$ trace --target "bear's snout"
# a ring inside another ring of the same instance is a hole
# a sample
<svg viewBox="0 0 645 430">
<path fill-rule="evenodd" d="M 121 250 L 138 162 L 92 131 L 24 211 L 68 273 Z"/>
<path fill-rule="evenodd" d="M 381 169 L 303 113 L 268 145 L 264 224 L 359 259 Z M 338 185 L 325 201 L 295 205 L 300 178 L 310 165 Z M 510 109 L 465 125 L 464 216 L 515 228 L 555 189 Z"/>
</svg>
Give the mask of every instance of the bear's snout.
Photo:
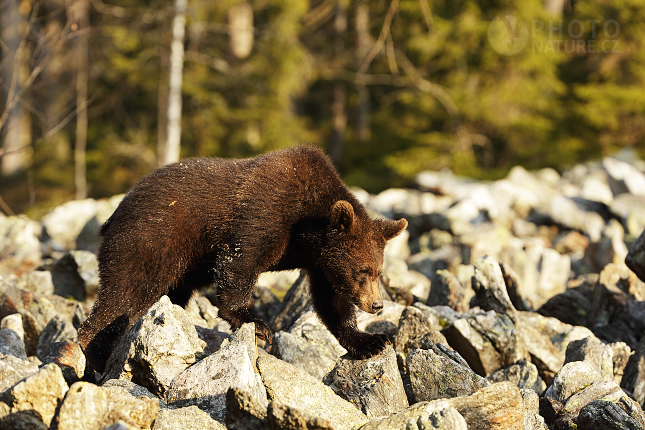
<svg viewBox="0 0 645 430">
<path fill-rule="evenodd" d="M 377 300 L 379 301 L 374 301 L 372 304 L 372 311 L 375 313 L 383 309 L 384 305 L 382 300 Z"/>
</svg>

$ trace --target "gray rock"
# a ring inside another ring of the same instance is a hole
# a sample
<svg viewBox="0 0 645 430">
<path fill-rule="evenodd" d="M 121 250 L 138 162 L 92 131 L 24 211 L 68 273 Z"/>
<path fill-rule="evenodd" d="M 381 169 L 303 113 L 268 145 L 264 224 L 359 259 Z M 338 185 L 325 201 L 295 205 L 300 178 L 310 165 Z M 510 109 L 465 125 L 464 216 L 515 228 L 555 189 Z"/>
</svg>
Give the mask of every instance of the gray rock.
<svg viewBox="0 0 645 430">
<path fill-rule="evenodd" d="M 16 412 L 3 416 L 0 412 L 0 428 L 8 430 L 48 430 L 49 428 L 43 421 L 31 413 L 29 412 Z"/>
<path fill-rule="evenodd" d="M 612 429 L 621 430 L 627 429 L 632 430 L 640 430 L 644 428 L 634 419 L 627 414 L 624 410 L 619 407 L 616 403 L 604 400 L 594 400 L 581 409 L 577 418 L 577 422 L 578 428 L 586 430 L 608 430 Z"/>
<path fill-rule="evenodd" d="M 328 420 L 318 417 L 316 417 L 304 411 L 288 406 L 282 405 L 276 402 L 270 402 L 267 413 L 267 428 L 270 430 L 334 430 L 331 424 Z"/>
<path fill-rule="evenodd" d="M 11 355 L 18 358 L 22 360 L 26 360 L 27 356 L 26 356 L 24 344 L 18 333 L 11 329 L 7 328 L 2 328 L 0 331 L 0 354 L 7 355 Z"/>
<path fill-rule="evenodd" d="M 158 401 L 160 408 L 164 408 L 167 407 L 166 402 L 165 402 L 146 389 L 145 387 L 138 385 L 130 381 L 119 379 L 110 379 L 102 384 L 102 388 L 117 387 L 122 388 L 129 393 L 132 397 L 138 398 L 142 396 Z"/>
<path fill-rule="evenodd" d="M 104 430 L 139 430 L 141 429 L 137 426 L 132 425 L 122 420 L 117 420 L 115 423 L 109 426 L 104 428 Z"/>
<path fill-rule="evenodd" d="M 409 269 L 405 261 L 401 260 L 393 260 L 384 266 L 382 279 L 387 289 L 399 290 L 419 298 L 424 299 L 429 295 L 431 283 L 428 277 L 414 270 Z"/>
<path fill-rule="evenodd" d="M 576 361 L 582 361 L 588 363 L 600 376 L 602 380 L 613 381 L 614 377 L 613 366 L 613 351 L 611 347 L 605 344 L 595 337 L 588 337 L 588 338 L 572 341 L 567 347 L 565 357 L 565 364 Z"/>
<path fill-rule="evenodd" d="M 515 309 L 508 295 L 502 271 L 498 263 L 489 257 L 485 256 L 477 260 L 474 265 L 475 272 L 472 283 L 472 286 L 476 294 L 476 304 L 484 310 L 492 310 L 501 314 L 508 314 L 512 319 L 515 312 Z"/>
<path fill-rule="evenodd" d="M 570 325 L 585 326 L 589 324 L 594 314 L 595 309 L 589 298 L 578 288 L 570 288 L 565 291 L 551 298 L 540 307 L 536 312 L 547 317 L 552 317 Z"/>
<path fill-rule="evenodd" d="M 6 286 L 0 285 L 0 318 L 20 312 L 23 321 L 25 349 L 28 356 L 36 355 L 38 340 L 43 330 L 50 320 L 55 317 L 57 313 L 52 304 L 47 298 L 41 297 L 33 293 L 23 291 L 13 286 Z"/>
<path fill-rule="evenodd" d="M 626 390 L 632 393 L 637 402 L 640 404 L 641 408 L 645 408 L 645 338 L 643 338 L 638 345 L 634 352 L 629 359 L 623 373 L 623 375 L 620 386 Z"/>
<path fill-rule="evenodd" d="M 548 430 L 548 428 L 543 417 L 539 415 L 539 398 L 537 393 L 532 389 L 528 389 L 520 388 L 520 392 L 522 396 L 524 408 L 524 430 Z"/>
<path fill-rule="evenodd" d="M 594 242 L 600 239 L 601 232 L 605 223 L 603 217 L 599 214 L 593 211 L 588 210 L 582 199 L 576 200 L 563 196 L 554 196 L 548 205 L 544 209 L 553 222 L 569 229 L 581 231 L 587 234 Z"/>
<path fill-rule="evenodd" d="M 577 361 L 565 364 L 562 368 L 554 377 L 551 385 L 549 386 L 544 395 L 558 401 L 563 404 L 568 400 L 570 396 L 582 390 L 595 382 L 600 382 L 602 378 L 591 365 L 585 362 Z"/>
<path fill-rule="evenodd" d="M 274 334 L 271 353 L 277 357 L 306 371 L 311 375 L 320 380 L 333 369 L 339 357 L 346 352 L 327 328 L 320 323 L 316 324 L 305 323 L 299 330 L 299 334 L 280 332 Z"/>
<path fill-rule="evenodd" d="M 204 355 L 207 356 L 219 350 L 223 342 L 229 337 L 231 333 L 218 331 L 215 329 L 210 329 L 195 325 L 195 328 L 198 336 L 201 340 L 205 342 L 206 346 L 204 348 Z"/>
<path fill-rule="evenodd" d="M 575 327 L 564 323 L 554 318 L 545 317 L 533 312 L 517 312 L 516 317 L 516 324 L 518 344 L 524 352 L 530 356 L 531 362 L 535 364 L 541 377 L 549 385 L 554 376 L 563 366 L 567 345 L 571 341 L 593 336 L 592 332 L 588 329 L 583 327 Z"/>
<path fill-rule="evenodd" d="M 626 264 L 641 280 L 645 282 L 645 232 L 644 230 L 637 239 L 632 245 L 629 250 L 629 252 L 625 259 Z"/>
<path fill-rule="evenodd" d="M 313 305 L 309 296 L 309 280 L 304 271 L 303 271 L 300 276 L 286 294 L 283 301 L 280 311 L 276 314 L 275 319 L 271 322 L 271 326 L 274 332 L 283 331 L 288 331 L 298 318 L 308 310 Z"/>
<path fill-rule="evenodd" d="M 15 332 L 19 337 L 22 343 L 24 340 L 24 329 L 22 320 L 22 316 L 18 313 L 10 315 L 5 317 L 0 320 L 0 329 L 9 329 Z"/>
<path fill-rule="evenodd" d="M 275 319 L 281 308 L 282 304 L 274 292 L 269 287 L 258 285 L 254 289 L 249 308 L 249 312 L 254 318 L 258 318 L 267 321 L 271 321 Z"/>
<path fill-rule="evenodd" d="M 12 413 L 24 411 L 33 414 L 44 422 L 48 426 L 50 426 L 55 413 L 63 398 L 68 390 L 60 368 L 52 364 L 44 365 L 36 374 L 29 376 L 5 391 L 0 396 L 0 400 L 8 405 L 11 409 Z"/>
<path fill-rule="evenodd" d="M 621 194 L 615 198 L 610 207 L 611 213 L 619 219 L 629 235 L 636 237 L 642 233 L 645 229 L 645 197 L 628 194 Z"/>
<path fill-rule="evenodd" d="M 65 341 L 75 341 L 77 338 L 77 332 L 73 325 L 64 319 L 59 315 L 57 315 L 50 320 L 43 330 L 39 338 L 37 349 L 37 355 L 39 359 L 44 360 L 49 353 L 52 344 Z"/>
<path fill-rule="evenodd" d="M 343 398 L 351 402 L 370 419 L 387 416 L 408 407 L 408 402 L 397 364 L 397 359 L 392 347 L 388 346 L 385 351 L 374 357 L 363 360 L 356 360 L 346 356 L 340 358 L 333 369 L 325 379 L 325 383 Z"/>
<path fill-rule="evenodd" d="M 9 217 L 0 217 L 0 273 L 17 273 L 30 271 L 37 267 L 41 264 L 42 257 L 39 238 L 43 229 L 40 224 L 23 216 L 11 216 Z"/>
<path fill-rule="evenodd" d="M 489 385 L 488 381 L 476 374 L 470 369 L 450 359 L 442 354 L 438 354 L 431 350 L 413 350 L 406 359 L 406 365 L 415 399 L 415 401 L 423 401 L 454 397 L 471 394 L 483 387 Z"/>
<path fill-rule="evenodd" d="M 522 358 L 517 346 L 517 333 L 514 325 L 509 316 L 490 311 L 470 315 L 464 319 L 456 320 L 445 333 L 448 342 L 469 364 L 472 369 L 481 376 L 486 376 L 498 369 L 514 363 L 517 359 Z"/>
<path fill-rule="evenodd" d="M 64 250 L 70 250 L 77 249 L 77 238 L 89 220 L 93 217 L 97 215 L 97 208 L 96 201 L 91 199 L 70 201 L 56 207 L 42 217 L 41 222 L 49 237 Z"/>
<path fill-rule="evenodd" d="M 419 272 L 430 279 L 434 278 L 436 272 L 440 270 L 454 270 L 462 261 L 462 257 L 460 249 L 456 246 L 451 244 L 446 244 L 439 248 L 433 250 L 420 252 L 410 257 L 407 261 L 409 269 Z"/>
<path fill-rule="evenodd" d="M 418 341 L 423 337 L 431 332 L 439 330 L 440 328 L 439 320 L 433 315 L 429 315 L 414 307 L 408 306 L 402 313 L 399 322 L 394 344 L 394 349 L 398 352 L 402 353 L 406 355 L 413 349 L 418 347 Z M 437 335 L 443 338 L 443 335 L 437 332 Z"/>
<path fill-rule="evenodd" d="M 71 386 L 64 399 L 57 415 L 57 425 L 59 430 L 70 430 L 79 428 L 96 429 L 107 427 L 113 422 L 108 418 L 109 410 L 109 405 L 106 393 L 102 388 L 87 382 L 77 382 Z"/>
<path fill-rule="evenodd" d="M 51 272 L 47 271 L 34 270 L 17 276 L 12 274 L 8 275 L 5 280 L 5 283 L 12 285 L 22 290 L 28 291 L 43 296 L 53 294 L 54 290 L 54 286 L 51 275 Z"/>
<path fill-rule="evenodd" d="M 513 384 L 509 382 L 499 382 L 483 388 L 469 396 L 459 396 L 448 401 L 465 419 L 469 429 L 482 430 L 500 429 L 499 430 L 515 429 L 519 430 L 524 428 L 524 420 L 525 416 L 522 396 L 519 389 Z"/>
<path fill-rule="evenodd" d="M 607 173 L 610 186 L 614 195 L 628 193 L 639 196 L 645 196 L 645 176 L 637 168 L 630 164 L 612 157 L 605 157 L 602 161 L 602 165 Z"/>
<path fill-rule="evenodd" d="M 98 265 L 95 255 L 88 251 L 68 251 L 59 259 L 42 267 L 51 272 L 52 280 L 54 287 L 54 293 L 60 296 L 68 298 L 70 297 L 82 302 L 88 297 L 88 291 L 95 295 L 98 289 Z"/>
<path fill-rule="evenodd" d="M 436 306 L 441 305 L 448 306 L 459 312 L 464 312 L 468 310 L 468 304 L 466 300 L 467 294 L 466 289 L 452 273 L 446 270 L 437 270 L 431 280 L 431 289 L 426 304 L 429 306 Z"/>
<path fill-rule="evenodd" d="M 521 311 L 531 311 L 532 307 L 528 301 L 523 295 L 523 291 L 521 287 L 521 282 L 518 274 L 513 270 L 511 266 L 505 263 L 500 263 L 500 267 L 508 295 L 514 308 Z"/>
<path fill-rule="evenodd" d="M 6 355 L 4 356 L 0 356 L 0 393 L 1 393 L 26 377 L 36 374 L 38 371 L 38 366 L 33 363 L 19 359 L 12 355 Z"/>
<path fill-rule="evenodd" d="M 514 384 L 522 390 L 525 389 L 532 389 L 536 394 L 541 395 L 547 387 L 544 382 L 540 377 L 537 368 L 533 363 L 522 360 L 521 360 L 505 368 L 497 370 L 486 378 L 493 383 L 498 382 L 508 381 Z"/>
<path fill-rule="evenodd" d="M 393 414 L 385 418 L 373 420 L 361 427 L 360 430 L 398 430 L 402 429 L 421 430 L 437 429 L 454 430 L 466 430 L 467 426 L 463 417 L 445 400 L 436 400 L 428 402 L 419 402 L 403 410 Z"/>
<path fill-rule="evenodd" d="M 266 428 L 267 407 L 262 405 L 249 393 L 241 389 L 230 387 L 226 394 L 226 415 L 225 419 L 226 427 L 230 430 L 253 430 Z"/>
<path fill-rule="evenodd" d="M 255 372 L 254 365 L 257 349 L 255 345 L 255 327 L 253 322 L 242 326 L 232 337 L 230 341 L 223 344 L 221 349 L 185 370 L 174 378 L 166 394 L 168 403 L 179 407 L 191 405 L 195 405 L 209 413 L 212 418 L 224 424 L 226 413 L 226 393 L 230 387 L 238 388 L 248 391 L 263 407 L 268 404 L 266 392 L 259 374 Z M 248 345 L 250 340 L 253 345 Z"/>
<path fill-rule="evenodd" d="M 187 430 L 225 430 L 228 428 L 210 417 L 209 414 L 194 406 L 190 406 L 174 409 L 161 409 L 151 430 L 174 430 L 178 429 Z"/>
<path fill-rule="evenodd" d="M 316 417 L 329 421 L 335 430 L 351 429 L 368 421 L 366 416 L 353 405 L 337 396 L 331 389 L 304 371 L 292 365 L 267 354 L 260 354 L 257 364 L 270 400 L 294 409 L 304 411 Z"/>
<path fill-rule="evenodd" d="M 358 329 L 364 331 L 372 333 L 378 332 L 387 334 L 393 337 L 396 333 L 398 328 L 398 324 L 402 314 L 406 307 L 404 305 L 386 300 L 384 300 L 384 307 L 382 310 L 375 314 L 368 313 L 358 309 L 356 315 Z"/>
<path fill-rule="evenodd" d="M 105 392 L 108 404 L 109 414 L 112 419 L 115 417 L 140 428 L 150 428 L 156 418 L 160 408 L 158 399 L 145 396 L 136 396 L 131 393 L 125 388 L 117 386 L 102 387 L 102 389 Z"/>
<path fill-rule="evenodd" d="M 446 329 L 455 322 L 455 321 L 464 317 L 462 313 L 458 312 L 447 306 L 433 306 L 431 307 L 419 302 L 416 302 L 412 305 L 417 308 L 423 312 L 427 315 L 432 318 L 437 318 L 439 322 L 441 329 L 442 330 Z"/>
<path fill-rule="evenodd" d="M 614 382 L 620 385 L 622 380 L 625 368 L 632 353 L 631 349 L 628 345 L 623 342 L 616 342 L 609 345 L 612 349 L 613 355 L 613 368 Z"/>
<path fill-rule="evenodd" d="M 153 393 L 163 395 L 170 385 L 173 378 L 196 361 L 196 356 L 202 353 L 205 345 L 198 337 L 194 326 L 185 312 L 181 307 L 172 304 L 167 296 L 162 296 L 133 326 L 120 341 L 107 362 L 106 370 L 102 376 L 102 382 L 111 379 L 123 379 L 130 380 L 149 389 Z"/>
<path fill-rule="evenodd" d="M 61 342 L 56 342 L 50 345 L 49 352 L 47 356 L 43 358 L 43 364 L 53 363 L 60 367 L 66 382 L 70 386 L 81 379 L 84 375 L 87 367 L 86 358 L 78 343 L 70 340 L 65 340 Z"/>
</svg>

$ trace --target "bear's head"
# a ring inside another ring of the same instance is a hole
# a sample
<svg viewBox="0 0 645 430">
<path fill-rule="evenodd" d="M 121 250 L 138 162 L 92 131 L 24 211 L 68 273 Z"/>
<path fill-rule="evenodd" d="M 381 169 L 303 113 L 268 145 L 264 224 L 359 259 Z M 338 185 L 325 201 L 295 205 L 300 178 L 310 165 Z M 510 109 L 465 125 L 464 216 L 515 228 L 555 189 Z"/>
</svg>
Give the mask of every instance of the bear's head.
<svg viewBox="0 0 645 430">
<path fill-rule="evenodd" d="M 358 215 L 349 202 L 341 200 L 336 202 L 331 209 L 330 222 L 327 234 L 326 243 L 322 250 L 321 265 L 329 280 L 334 284 L 336 291 L 365 312 L 375 313 L 383 308 L 383 302 L 380 294 L 379 280 L 382 270 L 384 249 L 387 241 L 401 233 L 407 226 L 407 220 L 396 221 L 377 219 L 371 220 L 363 209 Z"/>
</svg>

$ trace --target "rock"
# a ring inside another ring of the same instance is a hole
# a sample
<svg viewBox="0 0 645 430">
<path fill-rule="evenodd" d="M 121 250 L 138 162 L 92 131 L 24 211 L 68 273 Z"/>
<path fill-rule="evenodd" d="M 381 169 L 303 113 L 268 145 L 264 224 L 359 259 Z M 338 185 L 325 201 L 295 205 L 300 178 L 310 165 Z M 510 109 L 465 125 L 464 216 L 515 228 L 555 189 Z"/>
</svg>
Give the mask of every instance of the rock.
<svg viewBox="0 0 645 430">
<path fill-rule="evenodd" d="M 4 287 L 0 284 L 0 318 L 17 313 L 21 314 L 23 323 L 24 333 L 25 349 L 28 356 L 36 355 L 38 340 L 43 330 L 50 320 L 55 317 L 57 313 L 52 304 L 48 299 L 28 292 L 23 291 L 13 286 L 8 286 Z"/>
<path fill-rule="evenodd" d="M 77 238 L 89 220 L 97 214 L 96 200 L 90 199 L 80 200 L 70 201 L 56 207 L 42 217 L 41 222 L 49 237 L 64 250 L 72 250 L 77 249 Z"/>
<path fill-rule="evenodd" d="M 563 226 L 568 229 L 581 231 L 586 233 L 594 243 L 600 239 L 601 232 L 605 222 L 602 216 L 596 212 L 588 210 L 589 206 L 585 205 L 584 199 L 574 199 L 563 196 L 555 196 L 546 208 L 546 212 L 555 224 Z"/>
<path fill-rule="evenodd" d="M 266 428 L 267 407 L 262 405 L 249 393 L 239 388 L 230 387 L 226 394 L 226 414 L 225 421 L 226 427 L 230 430 L 253 430 Z"/>
<path fill-rule="evenodd" d="M 408 402 L 397 364 L 397 359 L 392 347 L 388 346 L 382 353 L 366 360 L 356 360 L 346 356 L 340 357 L 336 365 L 326 378 L 324 382 L 343 398 L 351 402 L 370 419 L 387 416 L 408 407 Z"/>
<path fill-rule="evenodd" d="M 438 270 L 454 270 L 462 261 L 462 257 L 460 249 L 456 246 L 451 244 L 446 244 L 439 248 L 429 251 L 420 252 L 410 257 L 407 261 L 409 269 L 416 271 L 431 279 L 433 278 Z"/>
<path fill-rule="evenodd" d="M 539 398 L 537 393 L 532 389 L 528 389 L 520 388 L 524 406 L 524 430 L 548 430 L 548 428 L 543 417 L 539 415 Z"/>
<path fill-rule="evenodd" d="M 9 329 L 16 333 L 22 342 L 24 342 L 24 337 L 25 337 L 22 319 L 22 316 L 18 313 L 10 315 L 5 317 L 0 320 L 0 329 Z"/>
<path fill-rule="evenodd" d="M 508 295 L 514 308 L 521 311 L 533 311 L 532 307 L 523 295 L 522 289 L 520 285 L 521 283 L 518 275 L 511 267 L 511 266 L 505 263 L 500 263 L 500 267 Z"/>
<path fill-rule="evenodd" d="M 103 389 L 87 382 L 77 382 L 71 386 L 64 399 L 57 417 L 57 425 L 59 430 L 63 430 L 80 428 L 95 429 L 107 427 L 114 422 L 108 419 L 109 409 L 107 395 Z"/>
<path fill-rule="evenodd" d="M 162 296 L 132 327 L 121 339 L 108 360 L 102 381 L 110 379 L 123 379 L 130 380 L 149 389 L 153 393 L 163 395 L 170 385 L 173 378 L 196 361 L 196 356 L 202 353 L 205 345 L 198 337 L 194 326 L 185 312 L 181 307 L 172 304 L 167 296 Z"/>
<path fill-rule="evenodd" d="M 613 368 L 613 351 L 611 347 L 603 343 L 598 339 L 594 337 L 571 341 L 566 348 L 565 364 L 576 361 L 580 361 L 588 363 L 595 370 L 602 380 L 613 381 L 614 377 Z"/>
<path fill-rule="evenodd" d="M 75 341 L 77 338 L 77 332 L 73 325 L 65 320 L 61 316 L 57 315 L 50 320 L 43 330 L 39 338 L 37 349 L 37 355 L 39 359 L 44 360 L 47 355 L 49 355 L 51 345 L 58 342 L 69 341 Z"/>
<path fill-rule="evenodd" d="M 320 380 L 333 369 L 339 357 L 347 352 L 338 342 L 325 326 L 320 323 L 314 324 L 306 323 L 300 327 L 297 334 L 285 332 L 274 333 L 271 353 L 278 358 L 304 370 L 311 375 Z"/>
<path fill-rule="evenodd" d="M 328 387 L 304 371 L 267 354 L 262 354 L 258 357 L 257 364 L 270 400 L 291 408 L 304 411 L 316 417 L 329 421 L 335 430 L 351 429 L 368 421 L 366 416 L 355 408 L 352 404 L 340 398 Z"/>
<path fill-rule="evenodd" d="M 418 309 L 410 306 L 405 308 L 401 315 L 398 326 L 394 344 L 394 349 L 398 352 L 402 353 L 406 355 L 413 349 L 417 348 L 419 340 L 429 333 L 440 329 L 440 325 L 438 319 L 433 315 L 427 315 Z M 443 335 L 437 332 L 437 335 L 443 338 Z"/>
<path fill-rule="evenodd" d="M 48 355 L 42 359 L 43 364 L 53 363 L 60 367 L 66 382 L 70 386 L 74 383 L 80 380 L 84 376 L 87 365 L 85 356 L 78 343 L 70 340 L 54 343 L 50 346 Z"/>
<path fill-rule="evenodd" d="M 562 368 L 554 377 L 552 383 L 545 392 L 545 396 L 549 397 L 563 404 L 568 400 L 570 396 L 582 390 L 595 382 L 602 381 L 601 377 L 589 363 L 575 361 L 565 364 Z"/>
<path fill-rule="evenodd" d="M 49 364 L 42 367 L 36 374 L 29 376 L 5 391 L 0 396 L 0 400 L 8 405 L 13 413 L 22 411 L 31 413 L 42 421 L 46 426 L 50 426 L 55 413 L 65 394 L 68 390 L 60 368 L 52 364 Z"/>
<path fill-rule="evenodd" d="M 623 373 L 623 376 L 620 385 L 622 388 L 632 393 L 636 401 L 640 404 L 641 408 L 645 408 L 645 336 L 640 342 L 634 352 L 629 359 Z"/>
<path fill-rule="evenodd" d="M 107 427 L 103 430 L 140 430 L 138 426 L 135 426 L 128 423 L 122 420 L 117 420 L 116 422 L 108 427 Z"/>
<path fill-rule="evenodd" d="M 16 412 L 3 416 L 5 417 L 0 418 L 0 428 L 8 430 L 48 430 L 49 428 L 43 421 L 29 412 Z"/>
<path fill-rule="evenodd" d="M 144 387 L 136 384 L 130 381 L 123 380 L 119 379 L 111 379 L 103 383 L 102 388 L 114 387 L 118 387 L 122 388 L 129 393 L 132 397 L 138 398 L 142 396 L 147 397 L 154 400 L 158 402 L 160 407 L 163 408 L 167 407 L 166 403 L 162 400 L 153 394 Z"/>
<path fill-rule="evenodd" d="M 309 296 L 309 280 L 304 271 L 303 271 L 300 276 L 286 294 L 283 300 L 281 308 L 271 323 L 271 327 L 274 332 L 283 331 L 288 331 L 298 318 L 308 310 L 313 305 Z"/>
<path fill-rule="evenodd" d="M 472 369 L 481 376 L 486 376 L 498 369 L 514 363 L 522 354 L 517 345 L 517 331 L 512 321 L 508 316 L 490 311 L 470 315 L 466 318 L 457 320 L 445 331 L 446 338 L 451 347 L 455 349 L 469 364 Z"/>
<path fill-rule="evenodd" d="M 525 389 L 531 389 L 540 396 L 546 388 L 544 381 L 539 376 L 537 368 L 533 363 L 522 360 L 519 361 L 505 368 L 497 370 L 488 376 L 487 379 L 493 383 L 507 381 L 512 383 L 522 390 Z"/>
<path fill-rule="evenodd" d="M 635 167 L 623 161 L 610 157 L 605 157 L 602 161 L 603 167 L 607 173 L 609 185 L 614 195 L 628 193 L 639 196 L 645 196 L 645 176 Z"/>
<path fill-rule="evenodd" d="M 640 279 L 640 280 L 645 282 L 645 231 L 643 231 L 636 241 L 631 246 L 627 255 L 625 259 L 625 263 Z"/>
<path fill-rule="evenodd" d="M 628 234 L 634 237 L 636 237 L 642 233 L 645 229 L 645 197 L 628 194 L 621 194 L 616 197 L 610 207 L 612 214 L 618 218 Z"/>
<path fill-rule="evenodd" d="M 361 427 L 360 430 L 398 430 L 402 429 L 419 430 L 441 429 L 450 430 L 467 430 L 467 425 L 464 419 L 455 408 L 451 406 L 446 400 L 436 400 L 428 402 L 420 402 L 401 411 L 393 414 L 385 418 L 373 420 Z"/>
<path fill-rule="evenodd" d="M 483 387 L 489 385 L 488 381 L 477 375 L 470 369 L 448 358 L 442 354 L 438 354 L 431 350 L 413 350 L 406 359 L 406 365 L 414 396 L 416 402 L 444 398 L 448 398 L 471 394 Z"/>
<path fill-rule="evenodd" d="M 474 290 L 476 294 L 476 304 L 485 310 L 492 310 L 501 314 L 508 314 L 512 318 L 515 311 L 514 307 L 507 292 L 502 271 L 498 263 L 487 256 L 477 260 L 474 265 L 475 271 L 472 284 Z"/>
<path fill-rule="evenodd" d="M 581 409 L 577 418 L 577 424 L 578 428 L 586 430 L 608 430 L 612 429 L 621 430 L 625 429 L 634 430 L 641 430 L 643 426 L 621 409 L 616 403 L 604 400 L 594 400 Z"/>
<path fill-rule="evenodd" d="M 626 343 L 622 342 L 616 342 L 609 345 L 612 349 L 613 355 L 613 368 L 614 382 L 620 385 L 622 380 L 625 368 L 632 353 L 631 349 Z"/>
<path fill-rule="evenodd" d="M 125 388 L 117 386 L 111 386 L 107 387 L 101 387 L 106 395 L 111 418 L 115 417 L 140 428 L 150 428 L 159 413 L 160 408 L 158 399 L 150 398 L 146 396 L 136 396 L 132 394 Z"/>
<path fill-rule="evenodd" d="M 563 366 L 568 343 L 574 340 L 582 339 L 594 335 L 589 329 L 582 327 L 576 327 L 563 323 L 556 319 L 545 317 L 535 313 L 527 312 L 517 312 L 516 317 L 517 343 L 531 358 L 531 362 L 535 364 L 541 377 L 549 385 L 554 376 Z"/>
<path fill-rule="evenodd" d="M 220 321 L 222 320 L 218 318 L 218 308 L 211 304 L 210 300 L 203 296 L 196 296 L 190 299 L 189 303 L 194 303 L 199 312 L 200 317 L 206 322 L 208 328 L 215 328 Z"/>
<path fill-rule="evenodd" d="M 462 313 L 458 312 L 447 306 L 435 306 L 431 307 L 419 302 L 415 302 L 413 306 L 419 309 L 427 315 L 438 320 L 441 328 L 443 330 L 447 328 L 455 322 L 455 321 L 464 317 Z"/>
<path fill-rule="evenodd" d="M 51 275 L 51 272 L 47 271 L 34 270 L 20 275 L 18 276 L 11 274 L 7 276 L 4 282 L 9 285 L 11 285 L 22 290 L 31 292 L 41 296 L 45 296 L 54 293 L 54 286 Z"/>
<path fill-rule="evenodd" d="M 255 327 L 254 323 L 244 324 L 229 341 L 223 344 L 221 349 L 185 370 L 174 378 L 166 394 L 168 403 L 177 406 L 195 405 L 209 413 L 212 418 L 224 424 L 226 413 L 226 393 L 230 387 L 247 390 L 257 402 L 266 407 L 268 403 L 266 391 L 261 379 L 254 369 L 254 363 L 257 356 L 257 349 L 255 345 Z"/>
<path fill-rule="evenodd" d="M 510 382 L 499 382 L 483 388 L 471 395 L 456 397 L 448 401 L 465 419 L 469 430 L 515 429 L 519 430 L 524 428 L 524 415 L 523 399 L 519 389 Z"/>
<path fill-rule="evenodd" d="M 253 292 L 250 305 L 248 309 L 252 317 L 261 319 L 265 321 L 271 321 L 275 319 L 281 308 L 282 304 L 273 291 L 268 287 L 260 285 L 257 285 Z"/>
<path fill-rule="evenodd" d="M 27 272 L 41 265 L 42 257 L 39 238 L 43 229 L 40 224 L 23 216 L 11 216 L 9 217 L 0 217 L 0 274 L 16 273 Z"/>
<path fill-rule="evenodd" d="M 195 406 L 190 406 L 174 409 L 161 409 L 151 430 L 174 430 L 178 429 L 187 430 L 225 430 L 228 428 L 212 418 L 205 412 Z"/>
<path fill-rule="evenodd" d="M 468 310 L 468 304 L 466 300 L 467 294 L 466 290 L 455 276 L 450 272 L 446 270 L 437 270 L 431 280 L 431 289 L 426 304 L 430 306 L 446 305 L 459 312 L 464 312 Z"/>
<path fill-rule="evenodd" d="M 26 360 L 27 357 L 25 351 L 24 344 L 18 333 L 11 329 L 7 328 L 2 328 L 0 331 L 0 354 L 7 355 L 11 355 L 22 360 Z"/>
<path fill-rule="evenodd" d="M 221 332 L 214 329 L 210 329 L 206 328 L 196 325 L 195 327 L 198 337 L 207 344 L 204 349 L 204 355 L 207 356 L 219 350 L 223 342 L 229 337 L 231 333 L 225 332 Z"/>
<path fill-rule="evenodd" d="M 68 298 L 71 297 L 81 302 L 85 301 L 87 296 L 95 296 L 98 291 L 98 264 L 95 255 L 88 251 L 68 251 L 61 258 L 42 267 L 51 273 L 52 281 L 54 285 L 54 293 L 60 296 Z"/>
<path fill-rule="evenodd" d="M 329 420 L 314 416 L 304 411 L 288 406 L 282 405 L 276 402 L 271 402 L 268 408 L 267 415 L 267 428 L 270 430 L 323 430 L 334 430 Z"/>
<path fill-rule="evenodd" d="M 608 263 L 600 273 L 599 279 L 599 283 L 603 285 L 612 291 L 621 291 L 631 296 L 637 301 L 641 301 L 645 300 L 645 283 L 638 278 L 625 264 L 618 264 Z"/>
<path fill-rule="evenodd" d="M 38 366 L 28 361 L 22 360 L 11 355 L 0 356 L 0 393 L 1 393 L 26 377 L 36 374 L 38 371 Z"/>
<path fill-rule="evenodd" d="M 556 318 L 565 323 L 576 326 L 585 326 L 589 324 L 595 309 L 588 297 L 582 292 L 580 288 L 570 288 L 565 291 L 551 298 L 536 311 L 543 316 Z"/>
<path fill-rule="evenodd" d="M 414 270 L 410 270 L 404 260 L 392 260 L 389 264 L 385 265 L 382 277 L 381 277 L 387 289 L 401 290 L 419 298 L 425 299 L 429 295 L 430 289 L 430 280 L 424 275 Z"/>
</svg>

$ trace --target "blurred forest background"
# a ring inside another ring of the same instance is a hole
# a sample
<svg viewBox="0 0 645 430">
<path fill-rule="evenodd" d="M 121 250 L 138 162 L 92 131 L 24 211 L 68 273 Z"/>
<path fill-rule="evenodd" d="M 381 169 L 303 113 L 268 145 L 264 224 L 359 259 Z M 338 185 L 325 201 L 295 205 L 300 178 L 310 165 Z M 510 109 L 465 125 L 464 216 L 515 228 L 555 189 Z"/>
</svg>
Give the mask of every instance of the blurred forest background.
<svg viewBox="0 0 645 430">
<path fill-rule="evenodd" d="M 483 179 L 500 178 L 514 165 L 563 168 L 631 146 L 641 156 L 645 150 L 645 0 L 584 1 L 564 0 L 497 1 L 493 0 L 173 0 L 0 0 L 0 137 L 0 211 L 39 215 L 50 206 L 74 198 L 109 196 L 126 191 L 140 176 L 177 157 L 205 156 L 244 157 L 302 142 L 323 147 L 332 157 L 347 183 L 375 192 L 391 186 L 408 186 L 420 170 L 449 168 L 458 174 Z M 508 49 L 528 36 L 525 47 L 512 56 L 498 53 L 489 42 L 489 26 L 496 17 L 509 25 Z"/>
</svg>

